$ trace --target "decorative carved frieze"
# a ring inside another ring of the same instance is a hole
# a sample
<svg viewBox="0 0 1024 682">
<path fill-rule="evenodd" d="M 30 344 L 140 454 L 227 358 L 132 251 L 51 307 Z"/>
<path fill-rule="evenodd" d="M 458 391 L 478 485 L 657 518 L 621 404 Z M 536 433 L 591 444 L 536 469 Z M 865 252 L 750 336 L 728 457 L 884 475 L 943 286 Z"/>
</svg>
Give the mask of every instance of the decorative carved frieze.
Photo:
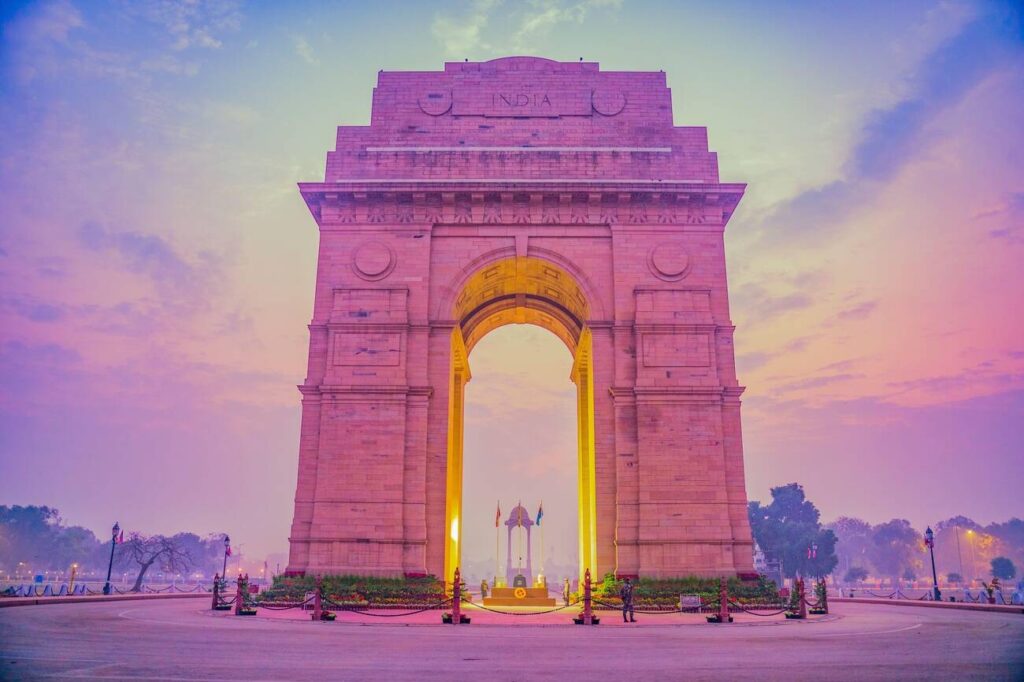
<svg viewBox="0 0 1024 682">
<path fill-rule="evenodd" d="M 309 187 L 303 191 L 310 209 L 323 225 L 372 224 L 458 224 L 619 225 L 639 227 L 647 225 L 684 225 L 724 227 L 739 196 L 706 195 L 695 193 L 655 192 L 442 192 L 387 191 L 367 192 L 317 191 Z"/>
</svg>

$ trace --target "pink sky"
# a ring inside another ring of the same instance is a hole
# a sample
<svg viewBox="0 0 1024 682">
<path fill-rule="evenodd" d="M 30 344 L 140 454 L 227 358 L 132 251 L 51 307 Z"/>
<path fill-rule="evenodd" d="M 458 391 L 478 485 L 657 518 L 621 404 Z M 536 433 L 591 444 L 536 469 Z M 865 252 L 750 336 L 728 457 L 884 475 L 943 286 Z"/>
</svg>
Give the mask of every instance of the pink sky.
<svg viewBox="0 0 1024 682">
<path fill-rule="evenodd" d="M 433 70 L 450 60 L 520 54 L 599 61 L 604 69 L 666 70 L 678 125 L 707 125 L 724 181 L 749 182 L 748 192 L 726 233 L 740 382 L 747 386 L 743 415 L 749 497 L 765 500 L 769 487 L 799 480 L 827 520 L 844 513 L 876 522 L 902 516 L 921 526 L 958 513 L 986 522 L 1024 514 L 1018 484 L 1024 476 L 1024 163 L 1024 66 L 1019 15 L 1001 3 L 925 2 L 842 5 L 601 1 L 465 2 L 360 5 L 139 2 L 108 6 L 59 0 L 3 8 L 0 108 L 0 503 L 56 505 L 68 520 L 102 531 L 114 521 L 146 532 L 227 531 L 250 557 L 285 551 L 297 461 L 299 401 L 312 300 L 317 231 L 294 183 L 320 179 L 337 124 L 366 124 L 377 69 Z M 493 549 L 493 499 L 545 504 L 552 550 L 571 545 L 574 471 L 573 394 L 564 347 L 540 330 L 516 327 L 495 332 L 475 349 L 467 412 L 467 489 L 467 510 L 484 520 L 467 534 L 467 553 L 486 561 Z"/>
</svg>

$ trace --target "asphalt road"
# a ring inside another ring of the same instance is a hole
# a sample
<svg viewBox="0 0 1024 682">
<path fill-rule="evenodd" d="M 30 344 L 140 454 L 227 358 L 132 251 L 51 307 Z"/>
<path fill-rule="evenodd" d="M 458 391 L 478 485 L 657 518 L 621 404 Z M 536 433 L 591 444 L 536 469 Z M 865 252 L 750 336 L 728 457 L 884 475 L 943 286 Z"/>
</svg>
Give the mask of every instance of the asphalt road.
<svg viewBox="0 0 1024 682">
<path fill-rule="evenodd" d="M 980 679 L 1024 680 L 1024 615 L 844 603 L 833 607 L 834 615 L 815 621 L 766 621 L 723 626 L 702 624 L 695 618 L 685 624 L 661 625 L 648 619 L 641 627 L 586 627 L 567 625 L 471 625 L 466 627 L 388 622 L 370 625 L 239 617 L 205 610 L 203 599 L 21 607 L 0 610 L 0 680 L 52 678 L 184 680 L 422 680 L 439 679 L 512 680 L 741 680 L 895 680 Z"/>
</svg>

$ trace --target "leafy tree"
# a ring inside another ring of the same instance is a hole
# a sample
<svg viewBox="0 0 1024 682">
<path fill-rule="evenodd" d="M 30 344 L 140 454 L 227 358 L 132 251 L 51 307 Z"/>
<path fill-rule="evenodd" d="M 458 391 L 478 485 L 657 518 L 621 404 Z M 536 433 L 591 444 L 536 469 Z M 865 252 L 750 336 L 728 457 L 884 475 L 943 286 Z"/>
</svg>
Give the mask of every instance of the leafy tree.
<svg viewBox="0 0 1024 682">
<path fill-rule="evenodd" d="M 845 574 L 843 579 L 846 584 L 858 584 L 868 577 L 868 571 L 864 568 L 860 566 L 852 566 Z"/>
<path fill-rule="evenodd" d="M 1014 517 L 1003 523 L 992 523 L 984 529 L 987 533 L 992 534 L 1016 552 L 1024 551 L 1024 520 Z"/>
<path fill-rule="evenodd" d="M 998 555 L 1008 558 L 1017 565 L 1024 564 L 1024 520 L 1017 518 L 1012 518 L 1002 523 L 993 523 L 985 527 L 985 532 L 997 539 Z"/>
<path fill-rule="evenodd" d="M 844 516 L 825 526 L 833 531 L 837 538 L 836 553 L 840 569 L 848 571 L 854 567 L 866 565 L 869 561 L 871 542 L 871 524 L 858 518 Z"/>
<path fill-rule="evenodd" d="M 145 536 L 134 532 L 118 549 L 115 553 L 116 560 L 121 567 L 138 566 L 138 572 L 131 592 L 140 592 L 145 574 L 151 567 L 156 566 L 158 570 L 174 573 L 186 573 L 191 570 L 194 564 L 190 539 L 197 537 L 191 534 L 184 533 L 169 537 L 161 535 Z"/>
<path fill-rule="evenodd" d="M 0 566 L 11 571 L 21 562 L 36 572 L 57 569 L 65 569 L 73 562 L 84 564 L 92 560 L 98 542 L 89 530 L 81 528 L 67 528 L 63 526 L 58 510 L 47 506 L 0 506 Z"/>
<path fill-rule="evenodd" d="M 971 530 L 982 530 L 982 526 L 968 517 L 958 515 L 942 521 L 935 524 L 934 531 L 937 536 L 944 531 L 951 529 L 958 528 L 962 531 Z"/>
<path fill-rule="evenodd" d="M 991 575 L 1002 580 L 1008 580 L 1013 579 L 1016 575 L 1016 569 L 1012 561 L 1006 557 L 1000 556 L 991 560 Z"/>
<path fill-rule="evenodd" d="M 897 578 L 907 570 L 914 568 L 919 563 L 918 556 L 922 550 L 921 537 L 905 519 L 894 519 L 885 523 L 877 525 L 872 529 L 872 562 L 882 575 L 890 576 L 895 584 Z"/>
<path fill-rule="evenodd" d="M 748 510 L 754 538 L 767 554 L 780 560 L 783 576 L 794 577 L 798 575 L 819 576 L 829 574 L 837 564 L 835 549 L 837 538 L 832 531 L 821 527 L 818 510 L 805 496 L 802 486 L 794 483 L 771 489 L 772 502 L 766 506 L 756 501 L 749 503 Z M 813 553 L 810 548 L 817 546 Z"/>
</svg>

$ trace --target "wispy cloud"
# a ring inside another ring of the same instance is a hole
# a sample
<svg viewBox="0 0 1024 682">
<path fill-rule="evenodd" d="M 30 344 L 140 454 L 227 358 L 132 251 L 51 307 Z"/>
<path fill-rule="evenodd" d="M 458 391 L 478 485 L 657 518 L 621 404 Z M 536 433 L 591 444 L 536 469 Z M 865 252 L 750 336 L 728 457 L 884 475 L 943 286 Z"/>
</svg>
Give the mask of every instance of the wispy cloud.
<svg viewBox="0 0 1024 682">
<path fill-rule="evenodd" d="M 481 50 L 488 50 L 490 46 L 483 42 L 483 31 L 487 25 L 492 11 L 501 4 L 501 0 L 472 0 L 467 11 L 462 16 L 436 15 L 431 26 L 432 35 L 442 46 L 449 56 L 467 56 Z"/>
<path fill-rule="evenodd" d="M 304 61 L 310 65 L 317 66 L 321 63 L 316 56 L 312 47 L 304 36 L 299 35 L 294 37 L 294 45 L 295 53 Z"/>
<path fill-rule="evenodd" d="M 742 310 L 746 322 L 751 323 L 789 312 L 807 308 L 814 304 L 815 300 L 809 291 L 800 289 L 786 292 L 773 291 L 763 284 L 756 282 L 750 282 L 736 288 L 733 295 L 736 308 Z"/>
<path fill-rule="evenodd" d="M 524 11 L 518 29 L 513 36 L 512 47 L 517 51 L 531 51 L 535 49 L 534 41 L 546 35 L 559 24 L 570 23 L 582 24 L 592 10 L 602 8 L 620 8 L 624 0 L 585 0 L 567 3 L 560 0 L 534 0 L 529 3 L 529 9 Z"/>
<path fill-rule="evenodd" d="M 866 318 L 872 314 L 879 304 L 876 299 L 871 301 L 866 301 L 839 311 L 836 316 L 838 320 L 861 320 Z"/>
<path fill-rule="evenodd" d="M 32 322 L 47 323 L 59 321 L 65 317 L 65 310 L 59 305 L 46 301 L 42 301 L 31 295 L 8 295 L 0 299 L 0 307 L 10 310 L 19 316 Z"/>
<path fill-rule="evenodd" d="M 198 63 L 183 56 L 188 50 L 221 48 L 224 36 L 238 29 L 241 22 L 240 5 L 232 0 L 149 0 L 99 8 L 86 19 L 82 12 L 68 0 L 52 0 L 24 7 L 3 29 L 3 36 L 9 47 L 7 65 L 18 83 L 27 84 L 41 77 L 61 78 L 70 73 L 91 78 L 110 78 L 128 81 L 145 80 L 151 72 L 192 75 L 198 71 Z M 104 25 L 115 22 L 122 28 L 115 38 L 103 33 Z"/>
<path fill-rule="evenodd" d="M 190 260 L 181 254 L 167 241 L 160 236 L 125 230 L 119 231 L 109 229 L 95 222 L 86 222 L 79 227 L 77 235 L 80 244 L 89 250 L 98 253 L 108 253 L 117 257 L 119 263 L 131 272 L 147 275 L 161 291 L 178 296 L 183 295 L 190 296 L 209 284 L 212 279 L 220 275 L 220 258 L 209 252 L 201 252 Z"/>
<path fill-rule="evenodd" d="M 237 30 L 241 22 L 240 3 L 235 0 L 147 0 L 128 3 L 126 9 L 164 27 L 171 40 L 173 50 L 184 50 L 190 47 L 209 48 L 218 48 L 222 46 L 222 37 L 225 32 Z"/>
<path fill-rule="evenodd" d="M 918 156 L 930 139 L 929 124 L 954 105 L 990 74 L 1006 67 L 1006 56 L 1019 39 L 1020 18 L 1014 10 L 995 5 L 966 25 L 959 33 L 942 44 L 925 58 L 906 84 L 906 95 L 893 105 L 873 111 L 865 120 L 858 139 L 852 150 L 842 179 L 804 192 L 777 206 L 764 217 L 764 223 L 772 225 L 771 236 L 776 240 L 782 237 L 821 237 L 830 232 L 828 226 L 839 225 L 848 214 Z"/>
<path fill-rule="evenodd" d="M 976 218 L 980 220 L 991 220 L 999 225 L 989 231 L 989 235 L 994 238 L 1003 239 L 1012 242 L 1024 242 L 1024 191 L 1009 194 L 1002 205 L 993 209 L 980 213 Z"/>
<path fill-rule="evenodd" d="M 524 54 L 537 50 L 536 41 L 546 36 L 560 24 L 582 24 L 595 9 L 615 9 L 622 6 L 624 0 L 581 0 L 574 2 L 559 0 L 531 0 L 527 2 L 502 5 L 502 0 L 472 0 L 465 12 L 457 16 L 437 14 L 431 26 L 432 34 L 450 57 L 471 57 L 481 54 Z M 501 31 L 497 38 L 488 38 L 485 34 L 490 27 L 496 27 Z M 500 7 L 507 10 L 502 16 L 497 16 Z"/>
</svg>

